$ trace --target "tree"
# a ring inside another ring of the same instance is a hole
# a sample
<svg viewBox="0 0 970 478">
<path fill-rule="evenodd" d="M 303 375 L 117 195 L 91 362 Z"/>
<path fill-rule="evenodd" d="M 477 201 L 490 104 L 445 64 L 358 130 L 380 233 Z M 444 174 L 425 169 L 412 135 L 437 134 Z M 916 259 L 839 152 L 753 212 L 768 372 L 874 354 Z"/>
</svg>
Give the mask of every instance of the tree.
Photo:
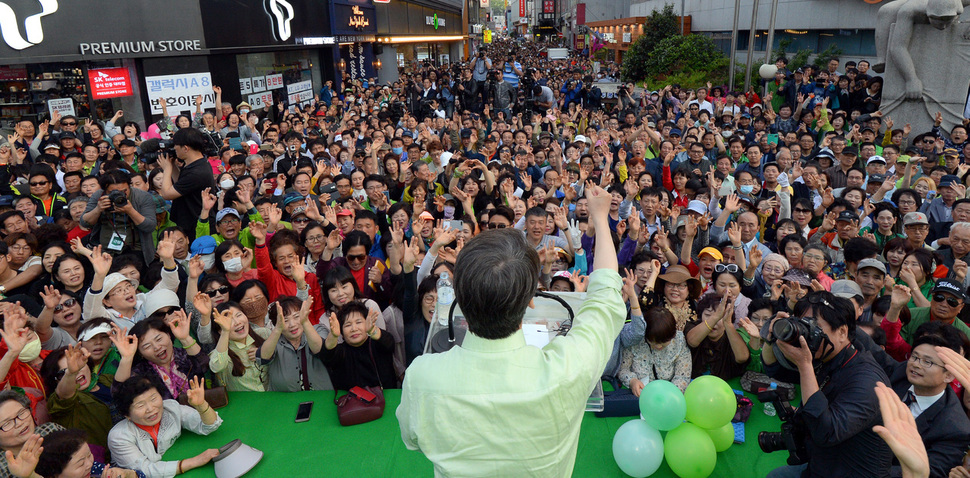
<svg viewBox="0 0 970 478">
<path fill-rule="evenodd" d="M 639 81 L 645 79 L 647 75 L 644 65 L 656 46 L 662 41 L 670 37 L 680 36 L 680 29 L 679 18 L 675 15 L 672 4 L 666 4 L 662 10 L 655 10 L 648 16 L 644 26 L 644 31 L 630 47 L 625 55 L 621 68 L 621 75 L 624 81 Z"/>
</svg>

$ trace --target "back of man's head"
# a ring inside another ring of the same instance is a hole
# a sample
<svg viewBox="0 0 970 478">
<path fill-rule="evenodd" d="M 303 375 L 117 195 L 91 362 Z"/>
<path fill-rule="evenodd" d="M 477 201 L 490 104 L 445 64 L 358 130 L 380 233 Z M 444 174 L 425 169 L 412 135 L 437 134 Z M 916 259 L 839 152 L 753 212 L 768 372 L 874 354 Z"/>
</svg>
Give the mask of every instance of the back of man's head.
<svg viewBox="0 0 970 478">
<path fill-rule="evenodd" d="M 456 261 L 454 283 L 456 299 L 468 323 L 469 332 L 486 339 L 500 339 L 508 337 L 520 328 L 525 311 L 535 294 L 539 278 L 539 257 L 534 248 L 529 245 L 521 231 L 511 228 L 486 231 L 475 237 L 464 246 Z"/>
<path fill-rule="evenodd" d="M 172 138 L 174 144 L 180 146 L 185 146 L 200 153 L 205 150 L 205 141 L 200 131 L 194 128 L 182 128 L 175 132 Z"/>
</svg>

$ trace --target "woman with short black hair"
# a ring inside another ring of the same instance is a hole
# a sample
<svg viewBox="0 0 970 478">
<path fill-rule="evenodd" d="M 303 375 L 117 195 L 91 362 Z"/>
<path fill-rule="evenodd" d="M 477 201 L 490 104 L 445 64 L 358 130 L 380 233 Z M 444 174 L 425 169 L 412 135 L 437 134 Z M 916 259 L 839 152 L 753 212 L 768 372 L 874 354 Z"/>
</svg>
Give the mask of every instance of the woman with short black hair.
<svg viewBox="0 0 970 478">
<path fill-rule="evenodd" d="M 676 320 L 670 311 L 662 307 L 653 307 L 645 313 L 646 328 L 643 340 L 639 343 L 623 349 L 620 369 L 617 375 L 623 384 L 631 389 L 638 398 L 645 384 L 653 380 L 668 380 L 684 391 L 690 382 L 691 374 L 691 356 L 682 331 L 677 330 Z"/>
</svg>

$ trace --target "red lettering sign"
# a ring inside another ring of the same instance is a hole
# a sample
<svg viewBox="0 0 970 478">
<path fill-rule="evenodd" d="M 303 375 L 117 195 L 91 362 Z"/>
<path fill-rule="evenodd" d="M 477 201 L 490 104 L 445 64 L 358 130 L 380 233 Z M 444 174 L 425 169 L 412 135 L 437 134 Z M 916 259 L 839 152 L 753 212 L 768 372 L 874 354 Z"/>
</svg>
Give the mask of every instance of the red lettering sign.
<svg viewBox="0 0 970 478">
<path fill-rule="evenodd" d="M 523 19 L 526 15 L 526 3 L 525 5 L 526 0 L 519 0 L 519 17 Z"/>
<path fill-rule="evenodd" d="M 543 13 L 555 13 L 555 1 L 553 0 L 543 0 Z"/>
<path fill-rule="evenodd" d="M 131 79 L 127 68 L 107 68 L 105 69 L 95 69 L 89 70 L 89 80 L 91 87 L 91 95 L 92 99 L 103 99 L 117 97 L 131 96 L 133 93 Z"/>
</svg>

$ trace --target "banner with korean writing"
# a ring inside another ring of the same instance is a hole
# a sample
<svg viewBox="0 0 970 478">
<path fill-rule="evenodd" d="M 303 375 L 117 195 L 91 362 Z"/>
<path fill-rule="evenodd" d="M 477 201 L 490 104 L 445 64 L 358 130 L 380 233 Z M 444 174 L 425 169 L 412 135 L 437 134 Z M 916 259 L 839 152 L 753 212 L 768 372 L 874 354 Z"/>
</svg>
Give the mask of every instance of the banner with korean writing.
<svg viewBox="0 0 970 478">
<path fill-rule="evenodd" d="M 57 99 L 48 99 L 48 110 L 51 117 L 53 117 L 56 111 L 61 117 L 68 116 L 76 116 L 73 98 L 57 98 Z"/>
<path fill-rule="evenodd" d="M 542 12 L 545 13 L 555 13 L 555 0 L 542 0 L 543 2 Z"/>
<path fill-rule="evenodd" d="M 147 94 L 151 107 L 151 114 L 162 114 L 159 98 L 165 98 L 169 115 L 173 116 L 186 111 L 191 112 L 195 110 L 195 101 L 198 96 L 202 97 L 202 109 L 215 108 L 215 95 L 212 88 L 211 72 L 200 72 L 187 74 L 154 76 L 146 77 Z"/>
<path fill-rule="evenodd" d="M 104 69 L 92 69 L 88 71 L 92 99 L 102 99 L 129 96 L 133 95 L 133 89 L 128 68 L 106 68 Z"/>
<path fill-rule="evenodd" d="M 526 5 L 525 0 L 518 0 L 519 4 L 519 17 L 522 18 L 526 16 Z"/>
<path fill-rule="evenodd" d="M 261 93 L 253 94 L 248 96 L 248 100 L 253 110 L 259 109 L 268 106 L 272 106 L 273 102 L 273 96 L 272 92 L 263 92 Z"/>
<path fill-rule="evenodd" d="M 287 89 L 288 101 L 291 105 L 302 104 L 313 99 L 312 80 L 305 80 L 287 85 Z"/>
<path fill-rule="evenodd" d="M 281 74 L 274 74 L 265 76 L 266 88 L 270 90 L 275 89 L 281 88 L 284 86 L 283 75 Z"/>
</svg>

